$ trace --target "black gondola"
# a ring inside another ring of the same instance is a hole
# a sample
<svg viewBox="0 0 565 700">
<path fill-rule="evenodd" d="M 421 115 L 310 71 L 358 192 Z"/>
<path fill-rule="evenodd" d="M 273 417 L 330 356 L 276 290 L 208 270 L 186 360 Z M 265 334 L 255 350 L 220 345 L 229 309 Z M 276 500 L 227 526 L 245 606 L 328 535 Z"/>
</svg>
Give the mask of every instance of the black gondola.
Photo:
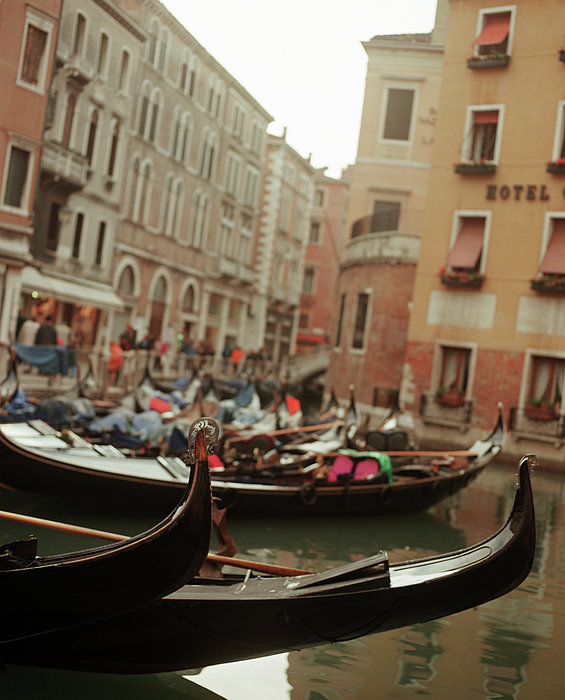
<svg viewBox="0 0 565 700">
<path fill-rule="evenodd" d="M 218 427 L 213 421 L 203 420 L 194 423 L 189 434 L 190 451 L 189 476 L 182 498 L 173 512 L 153 528 L 124 542 L 76 552 L 43 557 L 37 556 L 37 541 L 33 538 L 0 545 L 0 594 L 5 603 L 0 614 L 0 639 L 4 642 L 37 634 L 46 630 L 63 629 L 95 619 L 110 616 L 139 606 L 176 589 L 198 572 L 208 553 L 211 530 L 211 501 L 205 439 L 217 436 Z"/>
<path fill-rule="evenodd" d="M 525 579 L 532 566 L 535 550 L 535 522 L 528 459 L 523 457 L 519 470 L 519 483 L 511 515 L 506 523 L 495 535 L 479 544 L 454 552 L 390 565 L 385 553 L 318 574 L 278 577 L 246 575 L 213 580 L 197 578 L 173 593 L 126 613 L 60 632 L 56 631 L 11 643 L 0 644 L 0 657 L 4 663 L 115 673 L 144 673 L 180 670 L 251 658 L 345 640 L 443 617 L 481 604 L 508 593 Z"/>
<path fill-rule="evenodd" d="M 171 508 L 179 497 L 186 481 L 186 468 L 181 458 L 168 456 L 144 457 L 127 457 L 111 445 L 93 445 L 77 436 L 72 437 L 73 446 L 59 433 L 40 420 L 23 423 L 0 424 L 0 484 L 9 488 L 77 499 L 83 494 L 89 499 L 118 504 L 123 508 Z M 299 514 L 375 514 L 421 510 L 428 508 L 462 488 L 479 475 L 483 468 L 500 452 L 505 436 L 501 407 L 491 435 L 471 446 L 467 452 L 471 454 L 465 467 L 439 465 L 435 469 L 421 462 L 402 467 L 391 484 L 379 474 L 372 478 L 355 479 L 355 472 L 351 478 L 332 481 L 314 480 L 308 467 L 295 475 L 287 474 L 221 478 L 222 472 L 212 471 L 212 490 L 233 513 L 294 515 Z"/>
</svg>

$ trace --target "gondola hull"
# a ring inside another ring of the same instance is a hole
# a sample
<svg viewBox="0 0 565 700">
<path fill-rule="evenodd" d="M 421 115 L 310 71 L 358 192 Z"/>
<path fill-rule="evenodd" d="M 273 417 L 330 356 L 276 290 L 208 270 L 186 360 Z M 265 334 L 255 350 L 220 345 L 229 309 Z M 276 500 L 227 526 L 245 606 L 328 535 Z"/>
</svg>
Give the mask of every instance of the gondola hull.
<svg viewBox="0 0 565 700">
<path fill-rule="evenodd" d="M 293 577 L 227 578 L 221 581 L 195 581 L 172 594 L 134 611 L 61 633 L 52 633 L 15 643 L 0 645 L 0 655 L 5 664 L 20 664 L 104 672 L 137 673 L 161 672 L 194 668 L 341 641 L 443 617 L 481 604 L 505 594 L 520 584 L 530 572 L 535 552 L 535 522 L 528 461 L 525 457 L 520 467 L 520 481 L 511 515 L 504 527 L 491 538 L 479 544 L 453 553 L 389 565 L 385 555 L 380 555 L 324 573 Z"/>
<path fill-rule="evenodd" d="M 200 458 L 191 465 L 189 482 L 174 510 L 156 526 L 146 532 L 118 543 L 70 553 L 41 557 L 36 556 L 36 541 L 28 540 L 0 545 L 0 595 L 4 603 L 0 617 L 0 641 L 8 641 L 54 629 L 66 629 L 89 620 L 108 617 L 143 604 L 174 590 L 197 574 L 208 553 L 211 533 L 211 502 L 208 466 L 205 449 L 199 442 Z M 197 425 L 214 427 L 211 422 L 200 421 Z M 204 441 L 200 431 L 196 437 Z"/>
<path fill-rule="evenodd" d="M 122 508 L 169 510 L 178 500 L 186 482 L 186 470 L 181 459 L 175 457 L 127 458 L 112 446 L 93 446 L 83 442 L 71 448 L 51 427 L 30 420 L 30 424 L 0 424 L 0 484 L 8 488 L 31 491 L 64 497 L 96 499 L 97 503 L 120 504 Z M 489 437 L 473 446 L 475 456 L 467 467 L 459 469 L 440 469 L 436 475 L 426 468 L 412 468 L 412 477 L 400 477 L 391 484 L 375 480 L 317 483 L 302 480 L 295 483 L 277 483 L 278 479 L 244 478 L 226 480 L 212 474 L 212 490 L 230 510 L 231 514 L 263 515 L 380 514 L 423 510 L 464 488 L 499 452 L 504 439 L 504 426 L 499 412 L 498 422 Z"/>
</svg>

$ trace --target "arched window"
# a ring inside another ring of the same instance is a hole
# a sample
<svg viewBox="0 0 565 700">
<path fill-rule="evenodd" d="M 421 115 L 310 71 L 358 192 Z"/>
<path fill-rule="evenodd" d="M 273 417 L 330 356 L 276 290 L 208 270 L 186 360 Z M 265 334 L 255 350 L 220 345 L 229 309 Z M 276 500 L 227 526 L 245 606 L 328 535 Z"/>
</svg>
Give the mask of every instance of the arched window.
<svg viewBox="0 0 565 700">
<path fill-rule="evenodd" d="M 79 259 L 80 255 L 81 241 L 84 221 L 84 217 L 83 213 L 78 213 L 76 217 L 74 236 L 73 240 L 72 255 L 73 259 Z"/>
<path fill-rule="evenodd" d="M 199 170 L 200 174 L 203 178 L 208 180 L 211 179 L 214 171 L 215 161 L 217 146 L 217 138 L 216 134 L 205 131 L 203 135 L 203 140 L 201 148 Z"/>
<path fill-rule="evenodd" d="M 147 53 L 148 60 L 151 65 L 154 65 L 157 53 L 158 37 L 158 25 L 156 19 L 152 20 L 149 34 L 148 49 L 148 55 Z"/>
<path fill-rule="evenodd" d="M 108 36 L 105 32 L 101 32 L 100 37 L 97 61 L 97 74 L 101 77 L 105 77 L 108 60 L 109 44 L 109 40 Z"/>
<path fill-rule="evenodd" d="M 193 56 L 191 59 L 189 67 L 188 84 L 188 95 L 194 98 L 196 94 L 199 66 L 197 59 Z"/>
<path fill-rule="evenodd" d="M 119 121 L 115 120 L 113 125 L 109 155 L 107 169 L 107 174 L 110 178 L 113 176 L 116 163 L 118 147 L 119 142 L 121 125 Z"/>
<path fill-rule="evenodd" d="M 151 142 L 155 142 L 157 136 L 159 125 L 159 117 L 162 101 L 161 93 L 157 88 L 152 92 L 150 104 L 151 102 L 149 128 L 148 133 L 146 136 Z"/>
<path fill-rule="evenodd" d="M 135 287 L 134 285 L 135 281 L 135 277 L 133 268 L 129 264 L 122 271 L 118 285 L 118 291 L 123 294 L 133 296 Z"/>
<path fill-rule="evenodd" d="M 61 142 L 64 148 L 69 148 L 76 106 L 76 95 L 72 92 L 68 94 L 65 116 L 63 134 Z"/>
<path fill-rule="evenodd" d="M 157 67 L 160 72 L 164 73 L 166 65 L 166 61 L 168 48 L 168 42 L 169 38 L 167 30 L 163 29 L 161 33 L 161 38 L 159 48 L 158 62 Z"/>
<path fill-rule="evenodd" d="M 208 195 L 198 190 L 195 194 L 189 242 L 193 247 L 200 248 L 203 242 L 207 226 L 209 203 Z"/>
<path fill-rule="evenodd" d="M 83 54 L 85 44 L 86 24 L 86 20 L 85 16 L 78 12 L 77 14 L 75 25 L 75 30 L 73 40 L 73 54 L 79 56 Z"/>
<path fill-rule="evenodd" d="M 98 235 L 95 258 L 95 266 L 101 266 L 103 261 L 104 248 L 106 236 L 106 231 L 107 225 L 105 221 L 100 221 L 98 229 Z"/>
<path fill-rule="evenodd" d="M 185 313 L 192 313 L 194 310 L 195 294 L 193 285 L 189 285 L 186 290 L 183 297 L 181 310 Z"/>
<path fill-rule="evenodd" d="M 140 165 L 140 159 L 137 155 L 133 160 L 132 165 L 130 170 L 131 174 L 130 186 L 129 190 L 128 213 L 129 217 L 133 220 L 136 220 L 136 196 L 139 185 L 140 173 L 141 172 Z"/>
<path fill-rule="evenodd" d="M 138 134 L 144 138 L 147 129 L 149 106 L 150 84 L 146 82 L 142 86 L 139 105 Z"/>
<path fill-rule="evenodd" d="M 86 154 L 86 158 L 89 165 L 93 164 L 92 163 L 94 150 L 95 146 L 97 129 L 98 121 L 98 110 L 93 110 L 90 120 L 88 138 Z"/>
<path fill-rule="evenodd" d="M 140 182 L 140 187 L 138 188 L 139 196 L 137 201 L 138 217 L 139 222 L 143 224 L 147 223 L 147 214 L 150 202 L 152 179 L 152 166 L 150 162 L 146 161 L 142 168 Z"/>
<path fill-rule="evenodd" d="M 130 59 L 129 52 L 123 49 L 121 60 L 118 87 L 118 89 L 122 91 L 127 91 L 129 80 L 129 71 Z"/>
</svg>

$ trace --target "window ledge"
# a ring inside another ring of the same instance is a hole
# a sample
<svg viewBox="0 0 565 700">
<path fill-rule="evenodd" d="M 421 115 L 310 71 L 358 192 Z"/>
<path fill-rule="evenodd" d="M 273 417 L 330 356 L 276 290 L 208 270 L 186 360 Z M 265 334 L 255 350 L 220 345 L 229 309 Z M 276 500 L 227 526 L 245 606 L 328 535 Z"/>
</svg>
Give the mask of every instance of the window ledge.
<svg viewBox="0 0 565 700">
<path fill-rule="evenodd" d="M 510 57 L 507 53 L 502 55 L 496 55 L 488 56 L 490 55 L 472 57 L 467 60 L 467 67 L 472 69 L 495 68 L 505 67 L 509 64 Z"/>
<path fill-rule="evenodd" d="M 461 174 L 469 175 L 492 174 L 496 173 L 496 165 L 493 163 L 471 163 L 473 162 L 465 163 L 463 162 L 455 164 L 455 172 Z"/>
</svg>

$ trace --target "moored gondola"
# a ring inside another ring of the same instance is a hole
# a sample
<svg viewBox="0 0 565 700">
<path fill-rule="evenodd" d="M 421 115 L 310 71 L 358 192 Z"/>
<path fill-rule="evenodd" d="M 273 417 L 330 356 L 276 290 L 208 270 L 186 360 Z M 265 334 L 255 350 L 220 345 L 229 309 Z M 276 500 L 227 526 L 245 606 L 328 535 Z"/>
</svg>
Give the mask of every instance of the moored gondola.
<svg viewBox="0 0 565 700">
<path fill-rule="evenodd" d="M 122 543 L 107 545 L 82 551 L 50 556 L 37 556 L 37 543 L 34 538 L 0 545 L 0 595 L 5 603 L 0 614 L 0 640 L 4 642 L 38 634 L 47 630 L 63 629 L 95 619 L 110 616 L 139 606 L 176 589 L 197 573 L 208 553 L 211 529 L 211 502 L 206 439 L 212 444 L 219 429 L 214 422 L 207 419 L 193 423 L 189 436 L 190 452 L 188 481 L 181 499 L 174 511 L 153 528 Z"/>
<path fill-rule="evenodd" d="M 197 578 L 173 593 L 128 612 L 63 631 L 57 631 L 10 643 L 0 644 L 0 657 L 4 663 L 116 673 L 150 673 L 195 668 L 351 639 L 443 617 L 485 603 L 509 592 L 524 580 L 532 567 L 535 550 L 535 518 L 529 470 L 530 458 L 523 458 L 519 468 L 519 482 L 512 511 L 505 525 L 494 535 L 481 543 L 450 553 L 391 564 L 383 553 L 321 573 L 279 577 L 253 575 L 250 571 L 244 576 L 229 575 L 217 580 Z"/>
<path fill-rule="evenodd" d="M 312 466 L 290 472 L 255 474 L 239 477 L 227 476 L 221 471 L 212 470 L 212 489 L 233 514 L 242 513 L 254 515 L 339 514 L 377 514 L 421 510 L 428 508 L 462 488 L 479 475 L 483 469 L 500 451 L 506 435 L 500 406 L 496 425 L 487 438 L 477 441 L 465 452 L 465 461 L 440 459 L 431 466 L 420 453 L 415 453 L 415 462 L 396 471 L 392 482 L 380 471 L 380 464 L 373 455 L 347 456 L 356 468 L 348 474 L 337 474 L 335 478 L 316 479 L 314 475 L 317 464 L 314 457 Z M 131 509 L 171 508 L 184 486 L 187 471 L 181 458 L 168 456 L 144 457 L 128 457 L 111 445 L 94 445 L 69 432 L 63 435 L 41 421 L 0 425 L 0 486 L 76 499 L 81 496 Z M 365 461 L 363 472 L 357 461 Z M 438 455 L 447 455 L 450 451 L 440 451 Z M 372 464 L 373 472 L 364 469 Z"/>
</svg>

